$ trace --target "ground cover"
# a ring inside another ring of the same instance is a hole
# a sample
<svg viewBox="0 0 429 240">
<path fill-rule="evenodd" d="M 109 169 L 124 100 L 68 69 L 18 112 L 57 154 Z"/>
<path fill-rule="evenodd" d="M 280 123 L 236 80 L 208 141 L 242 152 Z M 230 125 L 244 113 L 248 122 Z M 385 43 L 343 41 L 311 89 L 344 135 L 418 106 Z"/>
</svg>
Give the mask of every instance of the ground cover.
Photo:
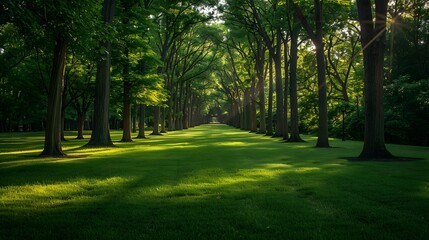
<svg viewBox="0 0 429 240">
<path fill-rule="evenodd" d="M 409 162 L 362 162 L 350 161 L 345 158 L 357 156 L 362 148 L 362 142 L 333 140 L 331 149 L 315 149 L 315 137 L 305 136 L 306 143 L 284 143 L 277 139 L 246 132 L 223 125 L 204 125 L 184 131 L 171 132 L 162 136 L 151 136 L 147 139 L 136 139 L 131 143 L 119 143 L 121 132 L 112 132 L 116 147 L 107 149 L 87 149 L 82 147 L 88 140 L 73 140 L 74 133 L 68 131 L 64 148 L 69 157 L 57 159 L 36 157 L 43 147 L 43 133 L 16 133 L 0 134 L 0 239 L 429 239 L 429 149 L 421 147 L 388 145 L 389 150 L 396 155 L 423 159 Z"/>
</svg>

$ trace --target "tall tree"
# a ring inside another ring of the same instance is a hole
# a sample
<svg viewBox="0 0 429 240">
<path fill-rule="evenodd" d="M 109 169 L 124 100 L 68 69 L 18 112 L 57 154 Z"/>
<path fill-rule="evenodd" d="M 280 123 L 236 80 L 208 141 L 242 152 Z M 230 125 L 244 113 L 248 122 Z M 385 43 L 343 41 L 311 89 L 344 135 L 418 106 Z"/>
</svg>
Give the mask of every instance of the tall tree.
<svg viewBox="0 0 429 240">
<path fill-rule="evenodd" d="M 264 75 L 265 63 L 264 65 L 265 59 L 265 54 L 266 50 L 261 39 L 257 39 L 256 63 L 256 69 L 258 80 L 257 86 L 258 90 L 259 104 L 259 121 L 260 125 L 258 133 L 262 134 L 266 134 L 267 129 L 266 128 L 266 120 L 265 101 L 266 103 L 265 94 L 265 73 Z"/>
<path fill-rule="evenodd" d="M 249 6 L 253 15 L 257 30 L 261 36 L 265 43 L 268 49 L 270 58 L 272 58 L 274 62 L 275 78 L 276 104 L 276 129 L 273 135 L 277 137 L 282 137 L 284 132 L 284 112 L 283 89 L 282 74 L 281 53 L 282 55 L 281 46 L 282 45 L 281 28 L 278 26 L 272 26 L 276 36 L 276 42 L 270 38 L 267 28 L 266 28 L 254 0 L 249 0 Z M 273 2 L 272 6 L 274 13 L 277 13 L 278 4 L 277 2 Z"/>
<path fill-rule="evenodd" d="M 358 15 L 361 28 L 361 44 L 363 49 L 364 67 L 365 119 L 364 146 L 359 158 L 364 159 L 382 159 L 391 158 L 392 154 L 386 149 L 384 134 L 384 118 L 383 95 L 383 75 L 386 22 L 388 0 L 375 0 L 373 5 L 371 0 L 357 0 Z M 374 5 L 375 11 L 375 19 L 373 18 L 372 9 Z"/>
<path fill-rule="evenodd" d="M 268 107 L 267 112 L 268 110 L 267 123 L 267 131 L 266 135 L 268 136 L 272 136 L 273 134 L 273 95 L 274 89 L 273 84 L 274 86 L 273 79 L 273 62 L 272 57 L 269 57 L 268 63 L 269 61 L 268 68 L 269 81 L 268 94 Z"/>
<path fill-rule="evenodd" d="M 285 78 L 284 93 L 284 119 L 283 140 L 289 141 L 289 125 L 288 118 L 289 100 L 288 102 L 290 88 L 289 87 L 289 71 L 288 50 L 288 39 L 289 37 L 286 33 L 286 37 L 285 35 L 283 40 L 284 62 L 284 74 Z"/>
<path fill-rule="evenodd" d="M 298 50 L 298 42 L 299 26 L 291 22 L 289 28 L 291 40 L 290 53 L 290 98 L 291 120 L 291 131 L 290 136 L 288 140 L 290 142 L 301 142 L 303 141 L 301 137 L 299 132 L 298 101 L 297 78 L 297 72 Z"/>
<path fill-rule="evenodd" d="M 55 37 L 55 43 L 54 56 L 51 75 L 49 87 L 48 100 L 47 123 L 46 122 L 45 138 L 44 149 L 40 155 L 44 157 L 51 157 L 64 156 L 65 154 L 62 149 L 61 142 L 61 116 L 62 96 L 63 80 L 65 68 L 66 55 L 67 47 L 67 42 L 65 38 L 61 33 L 57 33 Z"/>
<path fill-rule="evenodd" d="M 93 147 L 111 147 L 113 144 L 110 136 L 109 119 L 110 76 L 111 56 L 111 41 L 107 40 L 99 44 L 103 50 L 104 48 L 104 57 L 97 63 L 96 84 L 96 88 L 94 104 L 94 110 L 93 129 L 90 140 L 86 146 Z M 104 0 L 102 11 L 103 20 L 107 24 L 111 24 L 113 20 L 114 14 L 115 0 Z"/>
<path fill-rule="evenodd" d="M 27 44 L 39 52 L 52 51 L 50 48 L 51 44 L 46 44 L 46 39 L 50 42 L 54 43 L 50 69 L 48 93 L 48 103 L 46 119 L 45 138 L 44 149 L 40 155 L 44 157 L 60 157 L 65 155 L 62 149 L 61 142 L 61 119 L 62 97 L 67 50 L 69 45 L 75 44 L 77 38 L 84 38 L 85 32 L 95 29 L 88 28 L 85 23 L 93 23 L 91 21 L 93 6 L 91 1 L 70 1 L 66 2 L 62 1 L 7 1 L 2 3 L 2 7 L 6 6 L 7 11 L 10 15 L 10 21 L 14 23 L 27 38 Z"/>
<path fill-rule="evenodd" d="M 308 22 L 301 9 L 297 4 L 293 4 L 296 16 L 301 22 L 303 26 L 313 43 L 315 47 L 317 64 L 318 86 L 318 106 L 319 110 L 318 127 L 318 137 L 316 147 L 329 147 L 328 132 L 328 112 L 327 93 L 326 76 L 325 72 L 326 70 L 326 66 L 324 52 L 324 47 L 322 25 L 322 0 L 314 0 L 314 10 L 315 32 L 312 26 Z"/>
</svg>

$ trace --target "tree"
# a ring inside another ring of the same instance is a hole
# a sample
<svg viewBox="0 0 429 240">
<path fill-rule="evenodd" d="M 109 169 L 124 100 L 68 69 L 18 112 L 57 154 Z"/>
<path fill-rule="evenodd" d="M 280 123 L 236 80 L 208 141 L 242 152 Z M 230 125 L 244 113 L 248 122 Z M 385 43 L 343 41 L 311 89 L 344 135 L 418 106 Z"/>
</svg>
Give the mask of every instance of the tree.
<svg viewBox="0 0 429 240">
<path fill-rule="evenodd" d="M 138 134 L 136 138 L 146 138 L 145 133 L 145 107 L 147 107 L 143 104 L 139 104 L 139 111 L 138 109 L 139 115 L 139 120 L 138 124 L 139 130 Z"/>
<path fill-rule="evenodd" d="M 67 41 L 61 33 L 57 33 L 55 37 L 55 45 L 53 62 L 51 75 L 49 87 L 48 102 L 47 120 L 45 134 L 45 138 L 44 149 L 40 155 L 44 157 L 53 157 L 64 156 L 65 154 L 62 149 L 61 142 L 61 110 L 62 96 L 61 96 L 63 85 L 63 79 L 65 68 L 65 62 L 67 47 Z"/>
<path fill-rule="evenodd" d="M 150 43 L 151 36 L 148 30 L 153 27 L 152 20 L 149 16 L 151 12 L 150 8 L 152 1 L 129 0 L 120 2 L 120 7 L 117 14 L 120 24 L 118 24 L 118 40 L 115 46 L 115 50 L 116 60 L 122 71 L 119 75 L 122 80 L 123 89 L 122 98 L 122 122 L 123 132 L 121 142 L 131 142 L 132 122 L 131 106 L 137 94 L 133 89 L 139 89 L 141 85 L 145 83 L 142 70 L 139 66 L 138 61 L 142 59 L 145 54 L 152 51 Z"/>
<path fill-rule="evenodd" d="M 386 23 L 388 0 L 374 0 L 375 15 L 375 19 L 373 19 L 372 9 L 373 5 L 371 0 L 357 0 L 358 16 L 361 28 L 360 37 L 361 35 L 361 44 L 363 49 L 364 65 L 364 70 L 365 74 L 364 79 L 365 109 L 365 121 L 364 144 L 363 149 L 359 157 L 361 159 L 384 159 L 393 157 L 391 153 L 386 149 L 384 134 L 384 118 L 383 95 L 383 81 L 384 75 L 383 73 Z"/>
<path fill-rule="evenodd" d="M 6 6 L 11 16 L 11 21 L 19 27 L 24 34 L 37 38 L 44 39 L 54 43 L 51 70 L 48 91 L 48 102 L 45 133 L 45 142 L 43 151 L 40 155 L 44 157 L 60 157 L 66 154 L 62 151 L 61 140 L 61 116 L 63 81 L 66 63 L 67 47 L 75 42 L 77 38 L 81 37 L 88 29 L 86 24 L 91 24 L 92 11 L 94 8 L 91 1 L 45 1 L 19 2 L 7 1 L 2 7 Z M 35 44 L 31 46 L 40 49 L 45 47 Z M 28 38 L 28 43 L 33 42 L 37 42 Z"/>
<path fill-rule="evenodd" d="M 84 139 L 83 133 L 86 116 L 89 110 L 93 103 L 94 95 L 95 91 L 94 87 L 95 83 L 94 78 L 94 74 L 95 64 L 91 64 L 90 62 L 87 62 L 87 65 L 81 64 L 79 68 L 75 69 L 76 73 L 76 79 L 70 83 L 69 88 L 70 93 L 72 102 L 77 114 L 77 135 L 76 139 Z"/>
<path fill-rule="evenodd" d="M 109 105 L 110 83 L 111 50 L 112 50 L 110 41 L 107 39 L 100 43 L 100 47 L 104 50 L 104 57 L 97 63 L 96 84 L 96 88 L 94 104 L 94 114 L 93 129 L 90 140 L 86 146 L 91 147 L 109 147 L 114 146 L 110 137 L 109 118 Z M 111 24 L 113 20 L 114 12 L 115 0 L 104 0 L 102 12 L 103 19 L 106 24 Z"/>
<path fill-rule="evenodd" d="M 253 15 L 257 30 L 261 36 L 265 43 L 268 49 L 269 53 L 269 57 L 273 59 L 274 62 L 276 95 L 276 116 L 277 120 L 276 125 L 276 130 L 274 136 L 278 137 L 282 137 L 284 133 L 284 116 L 283 85 L 282 81 L 281 46 L 282 37 L 281 36 L 281 30 L 277 22 L 277 24 L 272 25 L 276 38 L 276 45 L 270 37 L 267 28 L 263 25 L 265 24 L 259 13 L 259 12 L 254 0 L 249 0 L 249 6 Z M 277 12 L 277 2 L 274 2 L 272 7 L 275 15 Z"/>
<path fill-rule="evenodd" d="M 326 67 L 324 52 L 324 47 L 322 25 L 322 2 L 319 0 L 314 0 L 314 10 L 315 32 L 303 14 L 301 8 L 297 4 L 293 3 L 294 8 L 296 16 L 301 22 L 303 26 L 313 43 L 315 47 L 317 63 L 318 87 L 318 106 L 319 110 L 318 127 L 318 137 L 316 147 L 329 147 L 328 120 L 328 113 L 326 75 L 325 73 Z"/>
<path fill-rule="evenodd" d="M 301 137 L 299 131 L 298 101 L 297 78 L 297 72 L 298 50 L 299 25 L 294 22 L 294 18 L 289 21 L 289 34 L 291 38 L 290 55 L 290 98 L 291 120 L 291 132 L 290 136 L 288 140 L 290 142 L 301 142 L 303 141 Z"/>
<path fill-rule="evenodd" d="M 265 59 L 265 55 L 266 49 L 261 39 L 257 38 L 257 42 L 256 57 L 256 64 L 255 62 L 258 81 L 257 86 L 258 90 L 259 104 L 259 121 L 260 125 L 258 133 L 261 134 L 266 134 L 267 130 L 266 124 L 266 120 L 265 101 L 266 103 L 265 94 L 265 63 L 264 65 Z"/>
</svg>

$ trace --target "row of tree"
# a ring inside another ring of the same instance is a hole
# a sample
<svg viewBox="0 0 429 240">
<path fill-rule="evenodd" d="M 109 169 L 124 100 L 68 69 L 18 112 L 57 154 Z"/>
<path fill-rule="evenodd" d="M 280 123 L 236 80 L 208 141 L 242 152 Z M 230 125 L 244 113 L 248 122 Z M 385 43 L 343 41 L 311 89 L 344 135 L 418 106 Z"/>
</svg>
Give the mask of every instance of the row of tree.
<svg viewBox="0 0 429 240">
<path fill-rule="evenodd" d="M 103 147 L 112 146 L 109 129 L 115 124 L 123 130 L 122 142 L 132 141 L 132 133 L 138 129 L 137 137 L 145 137 L 144 126 L 150 123 L 154 134 L 185 129 L 207 121 L 215 115 L 223 122 L 249 131 L 280 137 L 289 142 L 301 141 L 300 132 L 317 133 L 317 147 L 329 147 L 329 136 L 342 136 L 366 141 L 361 158 L 391 158 L 384 145 L 386 135 L 388 141 L 425 145 L 429 144 L 427 119 L 429 111 L 428 90 L 429 17 L 428 4 L 423 0 L 370 1 L 316 0 L 299 1 L 287 0 L 237 0 L 219 1 L 138 0 L 70 1 L 50 0 L 18 1 L 8 0 L 0 3 L 0 131 L 45 130 L 45 146 L 42 156 L 64 156 L 61 146 L 65 130 L 72 121 L 78 131 L 78 138 L 83 138 L 84 125 L 93 130 L 88 146 Z"/>
<path fill-rule="evenodd" d="M 73 106 L 77 120 L 78 138 L 83 138 L 83 128 L 89 112 L 91 116 L 91 138 L 87 146 L 96 147 L 106 147 L 111 146 L 109 119 L 118 108 L 122 122 L 123 134 L 122 141 L 132 141 L 132 109 L 139 109 L 139 133 L 137 137 L 144 137 L 145 109 L 147 105 L 153 106 L 153 135 L 166 131 L 166 118 L 169 130 L 182 129 L 199 124 L 203 121 L 203 111 L 209 83 L 207 75 L 209 67 L 216 58 L 215 46 L 204 25 L 212 17 L 203 11 L 204 6 L 209 6 L 210 2 L 192 1 L 162 1 L 138 0 L 116 1 L 112 0 L 96 1 L 52 1 L 5 1 L 0 5 L 1 17 L 1 60 L 6 64 L 1 73 L 2 93 L 1 130 L 6 131 L 18 127 L 28 129 L 38 129 L 37 121 L 45 131 L 45 145 L 41 156 L 63 156 L 61 140 L 64 140 L 65 119 Z M 33 106 L 23 107 L 30 102 L 36 102 Z M 18 105 L 23 98 L 22 106 Z"/>
<path fill-rule="evenodd" d="M 221 89 L 228 97 L 229 116 L 225 120 L 231 125 L 255 132 L 282 137 L 289 142 L 302 141 L 299 135 L 300 129 L 307 131 L 314 127 L 318 135 L 317 147 L 329 147 L 328 136 L 328 128 L 339 136 L 340 130 L 347 123 L 349 136 L 357 139 L 364 139 L 365 143 L 360 158 L 389 158 L 393 156 L 385 149 L 384 105 L 387 107 L 388 139 L 404 143 L 408 142 L 397 140 L 406 138 L 410 143 L 428 145 L 428 138 L 419 132 L 428 130 L 428 122 L 424 120 L 428 107 L 425 86 L 418 94 L 421 99 L 412 101 L 413 96 L 411 92 L 404 92 L 402 96 L 409 96 L 408 101 L 400 103 L 402 108 L 419 105 L 418 108 L 406 109 L 414 114 L 408 116 L 401 115 L 401 121 L 396 120 L 402 112 L 395 112 L 402 95 L 396 95 L 390 91 L 402 85 L 421 86 L 428 76 L 424 74 L 413 79 L 406 77 L 408 84 L 398 79 L 407 74 L 409 70 L 397 74 L 395 68 L 413 67 L 397 60 L 399 55 L 395 42 L 408 43 L 403 39 L 399 39 L 399 34 L 391 29 L 400 29 L 403 36 L 421 35 L 414 47 L 422 51 L 424 46 L 428 47 L 427 30 L 428 5 L 422 1 L 375 1 L 375 5 L 368 1 L 298 1 L 272 1 L 268 2 L 249 0 L 230 0 L 225 7 L 224 16 L 227 33 L 222 43 L 226 47 L 225 62 L 233 68 L 220 71 Z M 346 112 L 349 116 L 345 123 L 341 123 L 341 119 Z M 387 97 L 383 97 L 383 87 L 388 91 Z M 389 118 L 394 111 L 396 119 Z M 418 132 L 408 126 L 417 126 Z M 417 18 L 419 23 L 409 24 Z M 264 82 L 268 74 L 268 85 Z M 411 28 L 404 26 L 407 21 Z M 365 104 L 361 110 L 362 100 Z M 386 34 L 389 38 L 386 45 Z M 265 102 L 268 93 L 268 104 Z"/>
</svg>

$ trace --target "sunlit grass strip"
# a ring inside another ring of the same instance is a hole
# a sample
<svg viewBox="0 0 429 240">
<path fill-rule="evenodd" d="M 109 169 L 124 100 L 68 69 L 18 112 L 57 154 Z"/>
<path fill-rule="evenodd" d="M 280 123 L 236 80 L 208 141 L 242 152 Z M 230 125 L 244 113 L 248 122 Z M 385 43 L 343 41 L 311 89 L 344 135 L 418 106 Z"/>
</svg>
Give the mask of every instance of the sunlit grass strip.
<svg viewBox="0 0 429 240">
<path fill-rule="evenodd" d="M 113 188 L 113 191 L 118 189 L 129 180 L 119 177 L 113 177 L 102 180 L 98 179 L 77 179 L 73 181 L 68 181 L 52 184 L 46 184 L 40 183 L 29 185 L 4 187 L 0 189 L 0 200 L 2 207 L 6 207 L 6 208 L 14 206 L 21 209 L 32 209 L 49 208 L 73 202 L 87 201 L 102 198 L 111 194 Z"/>
</svg>

